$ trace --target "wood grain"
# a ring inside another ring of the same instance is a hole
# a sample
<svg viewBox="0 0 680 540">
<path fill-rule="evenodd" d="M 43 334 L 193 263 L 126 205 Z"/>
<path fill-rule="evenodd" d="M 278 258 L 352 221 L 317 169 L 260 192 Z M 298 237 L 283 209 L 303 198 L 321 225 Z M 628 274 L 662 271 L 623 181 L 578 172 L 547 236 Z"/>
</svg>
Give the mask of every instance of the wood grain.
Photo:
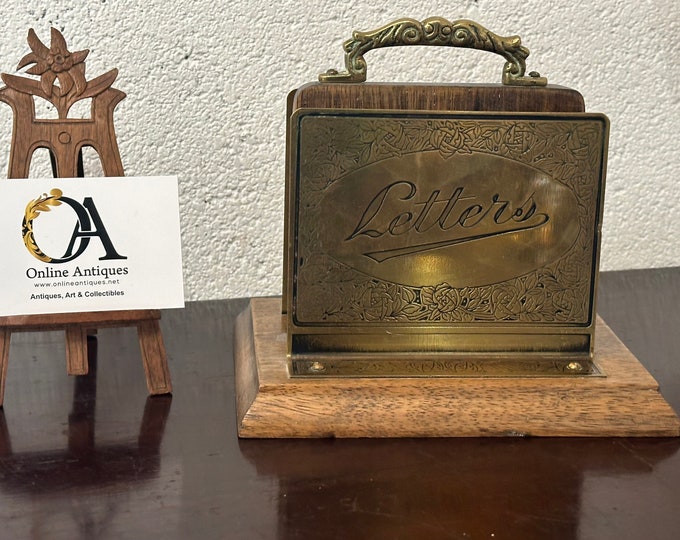
<svg viewBox="0 0 680 540">
<path fill-rule="evenodd" d="M 680 421 L 661 395 L 656 381 L 616 337 L 602 320 L 598 318 L 595 360 L 607 377 L 539 378 L 355 378 L 319 379 L 289 378 L 287 366 L 285 320 L 281 315 L 280 298 L 254 299 L 250 303 L 250 312 L 240 317 L 235 336 L 235 356 L 239 436 L 244 438 L 317 437 L 584 436 L 680 436 Z"/>
<path fill-rule="evenodd" d="M 453 84 L 447 85 L 362 83 L 356 84 L 311 83 L 298 89 L 292 100 L 292 111 L 303 108 L 359 109 L 433 111 L 535 112 L 565 112 L 576 113 L 586 111 L 582 95 L 575 90 L 555 85 L 549 85 L 545 87 L 527 87 L 496 85 Z"/>
<path fill-rule="evenodd" d="M 170 375 L 167 363 L 167 356 L 161 332 L 158 318 L 139 321 L 137 325 L 138 335 L 143 364 L 149 393 L 153 395 L 164 394 L 172 392 L 172 388 Z"/>
<path fill-rule="evenodd" d="M 123 92 L 110 88 L 92 98 L 91 118 L 82 120 L 70 118 L 60 120 L 35 118 L 33 96 L 20 93 L 11 88 L 5 88 L 0 91 L 0 101 L 5 101 L 12 107 L 14 114 L 14 123 L 8 175 L 9 178 L 28 178 L 33 154 L 37 148 L 48 148 L 55 158 L 57 177 L 71 178 L 80 176 L 78 168 L 79 156 L 83 146 L 90 146 L 96 151 L 100 159 L 105 176 L 123 176 L 124 172 L 113 129 L 113 112 L 116 106 L 125 96 Z"/>
<path fill-rule="evenodd" d="M 0 327 L 14 328 L 26 330 L 44 330 L 58 325 L 65 326 L 76 323 L 90 324 L 95 327 L 135 325 L 137 321 L 160 319 L 161 315 L 160 310 L 120 310 L 116 311 L 86 312 L 51 314 L 25 315 L 0 317 Z"/>
<path fill-rule="evenodd" d="M 66 350 L 67 372 L 70 375 L 85 375 L 88 373 L 87 350 L 87 329 L 84 325 L 76 323 L 68 325 L 65 329 L 66 339 Z"/>
</svg>

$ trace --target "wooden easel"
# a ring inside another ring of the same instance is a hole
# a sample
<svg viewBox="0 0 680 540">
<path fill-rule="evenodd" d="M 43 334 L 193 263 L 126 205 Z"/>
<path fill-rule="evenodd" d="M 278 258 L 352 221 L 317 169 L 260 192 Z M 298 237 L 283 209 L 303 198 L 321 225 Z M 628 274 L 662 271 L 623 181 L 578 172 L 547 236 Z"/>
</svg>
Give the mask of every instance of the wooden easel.
<svg viewBox="0 0 680 540">
<path fill-rule="evenodd" d="M 85 59 L 89 51 L 69 52 L 62 34 L 52 27 L 50 47 L 45 46 L 31 29 L 28 34 L 28 42 L 32 51 L 19 62 L 18 69 L 34 64 L 26 73 L 40 76 L 40 80 L 2 73 L 2 79 L 7 87 L 0 89 L 0 99 L 12 107 L 14 117 L 8 178 L 28 178 L 32 154 L 38 148 L 47 148 L 51 157 L 54 176 L 63 178 L 83 176 L 82 151 L 83 146 L 92 146 L 99 155 L 105 176 L 123 176 L 124 173 L 113 126 L 113 110 L 126 94 L 110 86 L 117 76 L 116 68 L 88 82 L 85 77 Z M 147 386 L 150 394 L 166 394 L 172 391 L 165 349 L 159 324 L 160 310 L 128 310 L 116 311 L 0 317 L 0 407 L 3 403 L 11 333 L 27 331 L 65 330 L 67 371 L 71 375 L 87 374 L 87 333 L 95 328 L 136 326 L 138 333 Z M 58 119 L 36 119 L 34 97 L 45 99 L 57 109 Z M 68 118 L 68 111 L 75 102 L 88 98 L 92 100 L 91 117 L 87 119 Z"/>
</svg>

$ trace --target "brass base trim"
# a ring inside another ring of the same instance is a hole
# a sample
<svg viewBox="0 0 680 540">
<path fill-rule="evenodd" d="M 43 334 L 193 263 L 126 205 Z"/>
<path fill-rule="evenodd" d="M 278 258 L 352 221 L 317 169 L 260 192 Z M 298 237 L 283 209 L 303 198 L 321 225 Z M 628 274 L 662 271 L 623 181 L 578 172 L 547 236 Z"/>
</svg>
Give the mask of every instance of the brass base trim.
<svg viewBox="0 0 680 540">
<path fill-rule="evenodd" d="M 365 358 L 349 357 L 344 355 L 307 357 L 293 357 L 290 364 L 290 377 L 484 377 L 559 377 L 592 376 L 605 377 L 605 373 L 591 360 L 580 356 L 552 358 L 527 355 L 523 357 L 505 358 L 470 355 L 452 355 L 443 354 L 436 356 L 410 355 L 406 358 L 384 357 L 377 355 Z"/>
</svg>

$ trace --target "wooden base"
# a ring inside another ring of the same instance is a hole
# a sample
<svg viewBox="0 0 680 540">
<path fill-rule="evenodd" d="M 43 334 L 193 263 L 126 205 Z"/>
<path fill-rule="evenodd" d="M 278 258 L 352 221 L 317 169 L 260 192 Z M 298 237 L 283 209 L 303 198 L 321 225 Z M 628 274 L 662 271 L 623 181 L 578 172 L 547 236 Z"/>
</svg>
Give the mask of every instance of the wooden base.
<svg viewBox="0 0 680 540">
<path fill-rule="evenodd" d="M 656 381 L 600 318 L 597 322 L 595 360 L 607 377 L 539 378 L 289 378 L 286 351 L 286 320 L 281 314 L 281 298 L 253 298 L 248 309 L 237 318 L 235 332 L 235 363 L 238 434 L 245 438 L 526 436 L 680 436 L 680 420 L 661 395 Z"/>
</svg>

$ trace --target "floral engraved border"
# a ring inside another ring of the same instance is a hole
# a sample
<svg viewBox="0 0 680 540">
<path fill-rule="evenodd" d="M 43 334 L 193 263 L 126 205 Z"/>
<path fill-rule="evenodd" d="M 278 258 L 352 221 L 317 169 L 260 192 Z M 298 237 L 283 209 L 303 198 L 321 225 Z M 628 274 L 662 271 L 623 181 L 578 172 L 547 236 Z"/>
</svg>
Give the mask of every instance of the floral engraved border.
<svg viewBox="0 0 680 540">
<path fill-rule="evenodd" d="M 599 181 L 602 167 L 603 123 L 595 119 L 493 118 L 392 118 L 365 116 L 328 116 L 304 117 L 303 141 L 300 146 L 299 207 L 305 210 L 298 215 L 298 257 L 306 262 L 298 268 L 297 306 L 304 306 L 303 323 L 377 323 L 392 322 L 415 323 L 550 323 L 589 324 L 591 315 L 591 282 L 593 267 L 594 235 L 598 210 Z M 487 286 L 455 288 L 446 283 L 421 287 L 412 287 L 393 283 L 363 274 L 320 251 L 315 225 L 320 219 L 318 204 L 329 187 L 352 171 L 383 159 L 423 151 L 438 151 L 445 159 L 458 154 L 487 153 L 508 158 L 539 169 L 571 190 L 578 201 L 579 235 L 570 249 L 558 260 L 525 275 Z"/>
</svg>

